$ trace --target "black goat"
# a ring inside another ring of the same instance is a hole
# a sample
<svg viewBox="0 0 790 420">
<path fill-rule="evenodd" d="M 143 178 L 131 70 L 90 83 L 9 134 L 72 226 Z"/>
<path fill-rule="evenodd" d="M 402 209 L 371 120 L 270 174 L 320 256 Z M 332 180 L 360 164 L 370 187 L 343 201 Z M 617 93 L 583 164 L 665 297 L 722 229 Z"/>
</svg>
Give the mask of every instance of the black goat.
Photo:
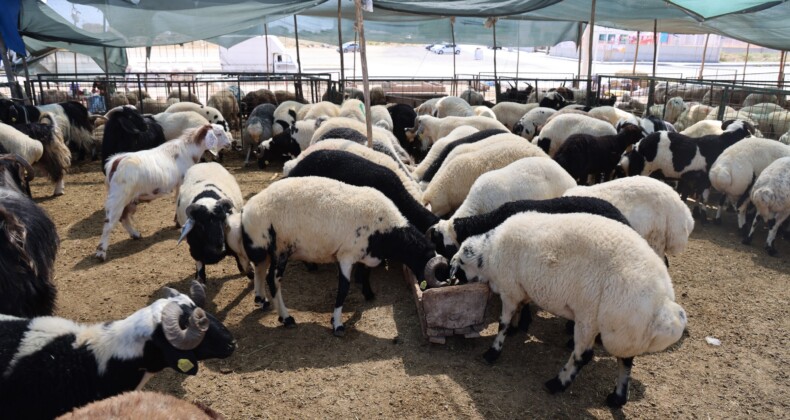
<svg viewBox="0 0 790 420">
<path fill-rule="evenodd" d="M 111 110 L 108 114 L 108 120 L 105 127 L 102 143 L 102 171 L 106 173 L 105 165 L 111 156 L 118 153 L 151 149 L 160 145 L 166 141 L 162 127 L 151 117 L 144 117 L 133 107 L 124 106 Z"/>
</svg>

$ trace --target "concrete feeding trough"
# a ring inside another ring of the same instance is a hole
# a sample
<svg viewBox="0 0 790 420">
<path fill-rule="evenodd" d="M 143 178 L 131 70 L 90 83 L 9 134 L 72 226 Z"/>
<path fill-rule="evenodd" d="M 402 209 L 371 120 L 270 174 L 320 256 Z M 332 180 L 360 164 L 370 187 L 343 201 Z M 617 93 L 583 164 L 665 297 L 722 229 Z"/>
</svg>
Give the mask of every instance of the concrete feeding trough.
<svg viewBox="0 0 790 420">
<path fill-rule="evenodd" d="M 404 278 L 415 300 L 423 334 L 431 343 L 444 344 L 447 336 L 462 335 L 466 338 L 479 337 L 479 333 L 486 327 L 485 316 L 488 303 L 491 293 L 487 284 L 481 283 L 474 283 L 421 290 L 417 279 L 408 267 L 403 267 Z"/>
</svg>

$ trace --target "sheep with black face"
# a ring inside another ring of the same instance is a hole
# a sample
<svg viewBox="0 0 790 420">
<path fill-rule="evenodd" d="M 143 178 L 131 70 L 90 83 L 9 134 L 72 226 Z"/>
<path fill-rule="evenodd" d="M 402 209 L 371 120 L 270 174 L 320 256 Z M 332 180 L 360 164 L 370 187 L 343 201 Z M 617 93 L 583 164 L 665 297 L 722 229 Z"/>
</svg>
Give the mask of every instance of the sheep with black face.
<svg viewBox="0 0 790 420">
<path fill-rule="evenodd" d="M 197 375 L 199 361 L 218 358 L 228 358 L 237 346 L 230 332 L 212 315 L 206 312 L 195 303 L 205 301 L 205 293 L 200 284 L 193 284 L 192 298 L 166 287 L 166 297 L 157 300 L 124 319 L 88 325 L 57 317 L 20 318 L 4 315 L 0 316 L 0 332 L 4 340 L 0 350 L 0 368 L 4 373 L 0 379 L 0 404 L 3 408 L 3 415 L 12 418 L 52 418 L 93 401 L 141 388 L 153 374 L 168 367 L 187 375 Z"/>
<path fill-rule="evenodd" d="M 205 264 L 218 264 L 227 254 L 235 257 L 239 271 L 246 275 L 251 269 L 242 247 L 240 232 L 240 212 L 243 205 L 242 193 L 234 177 L 221 164 L 211 162 L 194 165 L 186 173 L 177 200 L 176 220 L 179 225 L 183 227 L 179 243 L 185 238 L 189 246 L 190 254 L 196 262 L 196 279 L 206 283 Z"/>
</svg>

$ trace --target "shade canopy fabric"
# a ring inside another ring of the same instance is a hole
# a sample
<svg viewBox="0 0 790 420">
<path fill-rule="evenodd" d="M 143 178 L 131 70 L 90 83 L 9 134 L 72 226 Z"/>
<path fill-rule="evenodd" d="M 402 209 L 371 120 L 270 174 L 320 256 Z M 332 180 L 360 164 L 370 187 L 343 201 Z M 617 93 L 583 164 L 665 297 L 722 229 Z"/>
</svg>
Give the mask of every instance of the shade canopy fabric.
<svg viewBox="0 0 790 420">
<path fill-rule="evenodd" d="M 445 0 L 422 1 L 418 0 L 398 1 L 381 0 L 373 2 L 375 6 L 381 9 L 423 15 L 463 16 L 467 17 L 496 16 L 507 16 L 521 14 L 540 9 L 560 2 L 561 0 Z"/>
</svg>

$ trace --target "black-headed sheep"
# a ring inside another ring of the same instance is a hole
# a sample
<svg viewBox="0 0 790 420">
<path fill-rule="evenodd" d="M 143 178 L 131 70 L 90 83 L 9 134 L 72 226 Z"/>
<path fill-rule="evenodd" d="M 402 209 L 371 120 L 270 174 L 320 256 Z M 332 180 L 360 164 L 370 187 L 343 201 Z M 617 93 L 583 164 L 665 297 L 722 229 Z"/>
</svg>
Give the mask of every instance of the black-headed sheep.
<svg viewBox="0 0 790 420">
<path fill-rule="evenodd" d="M 628 147 L 639 141 L 643 136 L 643 131 L 641 127 L 633 124 L 624 124 L 616 135 L 596 136 L 585 134 L 574 134 L 568 137 L 559 148 L 554 156 L 555 161 L 573 177 L 579 184 L 586 184 L 590 178 L 596 183 L 600 179 L 609 180 L 613 175 L 622 155 Z"/>
<path fill-rule="evenodd" d="M 108 119 L 104 127 L 101 152 L 102 162 L 102 172 L 106 173 L 105 166 L 110 157 L 118 153 L 152 149 L 164 143 L 166 139 L 162 126 L 151 117 L 142 115 L 132 107 L 124 106 L 109 111 L 106 115 Z"/>
<path fill-rule="evenodd" d="M 619 374 L 614 391 L 606 399 L 607 405 L 618 408 L 627 402 L 629 380 L 634 356 L 661 351 L 680 340 L 687 323 L 687 316 L 683 308 L 676 303 L 672 283 L 666 267 L 638 234 L 623 224 L 600 216 L 580 213 L 559 214 L 523 213 L 511 217 L 491 232 L 466 239 L 451 261 L 451 276 L 487 283 L 503 300 L 498 334 L 492 346 L 484 356 L 487 361 L 494 361 L 501 352 L 507 329 L 520 304 L 533 302 L 550 313 L 575 321 L 573 353 L 559 374 L 544 384 L 550 393 L 562 392 L 570 385 L 582 367 L 593 359 L 593 346 L 599 332 L 604 349 L 619 360 Z"/>
<path fill-rule="evenodd" d="M 261 301 L 262 293 L 269 300 L 273 300 L 281 322 L 288 327 L 296 324 L 284 304 L 280 283 L 289 258 L 315 263 L 337 263 L 339 268 L 339 285 L 332 318 L 332 327 L 335 335 L 344 335 L 345 329 L 342 320 L 342 307 L 350 286 L 351 271 L 353 264 L 360 263 L 373 268 L 386 259 L 394 259 L 402 262 L 421 278 L 435 277 L 437 256 L 433 247 L 423 234 L 413 227 L 386 196 L 373 188 L 352 186 L 335 180 L 320 177 L 285 178 L 272 184 L 249 200 L 242 211 L 242 233 L 246 252 L 254 266 L 254 285 L 256 301 Z M 316 218 L 315 213 L 325 217 Z"/>
<path fill-rule="evenodd" d="M 196 264 L 196 279 L 206 283 L 205 265 L 218 263 L 228 255 L 235 257 L 239 271 L 244 275 L 252 270 L 243 250 L 241 239 L 240 212 L 243 205 L 242 193 L 234 177 L 220 164 L 212 162 L 196 164 L 187 170 L 176 201 L 176 220 L 182 230 L 179 242 L 185 238 L 189 246 L 189 251 Z"/>
</svg>

